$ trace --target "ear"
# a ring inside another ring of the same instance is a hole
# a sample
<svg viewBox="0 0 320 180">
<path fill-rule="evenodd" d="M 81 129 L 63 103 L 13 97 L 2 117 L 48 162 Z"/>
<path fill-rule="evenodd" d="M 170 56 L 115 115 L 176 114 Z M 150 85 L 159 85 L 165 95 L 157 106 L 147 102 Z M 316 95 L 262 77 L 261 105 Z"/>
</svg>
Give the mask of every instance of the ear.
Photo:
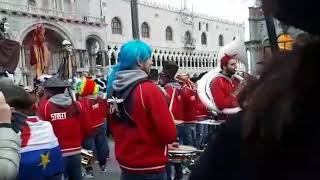
<svg viewBox="0 0 320 180">
<path fill-rule="evenodd" d="M 144 63 L 142 63 L 142 62 L 138 60 L 137 63 L 138 68 L 139 67 L 143 67 Z"/>
</svg>

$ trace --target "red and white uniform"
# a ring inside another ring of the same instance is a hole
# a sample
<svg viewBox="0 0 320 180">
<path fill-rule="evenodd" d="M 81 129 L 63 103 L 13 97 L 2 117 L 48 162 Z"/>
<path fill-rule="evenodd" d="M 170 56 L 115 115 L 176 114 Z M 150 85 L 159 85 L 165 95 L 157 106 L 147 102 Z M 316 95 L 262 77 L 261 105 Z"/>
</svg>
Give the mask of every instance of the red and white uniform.
<svg viewBox="0 0 320 180">
<path fill-rule="evenodd" d="M 130 116 L 134 122 L 135 126 L 117 120 L 111 119 L 109 121 L 110 125 L 115 141 L 115 154 L 121 168 L 126 171 L 139 174 L 148 173 L 164 172 L 166 164 L 168 163 L 167 144 L 169 144 L 176 141 L 177 137 L 176 129 L 172 118 L 168 108 L 167 102 L 165 97 L 159 88 L 151 82 L 147 81 L 139 84 L 133 89 L 130 95 L 130 100 L 128 100 L 130 110 L 128 110 Z"/>
<path fill-rule="evenodd" d="M 211 84 L 211 91 L 214 101 L 214 102 L 219 110 L 222 110 L 226 108 L 234 108 L 238 106 L 237 97 L 233 94 L 237 88 L 240 83 L 239 79 L 234 78 L 230 78 L 220 73 L 216 78 L 214 78 Z M 220 118 L 226 118 L 226 116 L 222 116 L 220 115 L 218 120 L 225 120 Z"/>
<path fill-rule="evenodd" d="M 183 90 L 181 86 L 178 82 L 171 82 L 173 83 L 168 83 L 164 86 L 169 104 L 169 106 L 172 100 L 172 108 L 171 110 L 175 120 L 184 120 L 184 109 L 183 94 Z M 174 98 L 173 96 L 174 94 Z"/>
<path fill-rule="evenodd" d="M 197 104 L 196 100 L 197 98 L 197 94 L 196 90 L 191 87 L 191 85 L 186 84 L 182 87 L 183 89 L 183 101 L 184 121 L 195 121 L 196 119 L 197 114 L 197 110 L 196 106 Z"/>
<path fill-rule="evenodd" d="M 106 101 L 102 98 L 98 96 L 97 96 L 93 98 L 87 97 L 83 97 L 79 99 L 79 103 L 86 109 L 89 114 L 90 119 L 92 124 L 92 128 L 95 129 L 99 127 L 104 124 L 104 120 L 105 120 L 108 109 L 108 105 Z"/>
<path fill-rule="evenodd" d="M 54 103 L 49 100 L 43 99 L 45 100 L 40 101 L 38 111 L 38 116 L 42 119 L 51 122 L 54 132 L 58 139 L 64 157 L 73 155 L 81 153 L 81 146 L 84 136 L 82 132 L 82 125 L 86 120 L 87 115 L 84 109 L 81 104 L 76 102 L 65 106 L 59 105 Z"/>
</svg>

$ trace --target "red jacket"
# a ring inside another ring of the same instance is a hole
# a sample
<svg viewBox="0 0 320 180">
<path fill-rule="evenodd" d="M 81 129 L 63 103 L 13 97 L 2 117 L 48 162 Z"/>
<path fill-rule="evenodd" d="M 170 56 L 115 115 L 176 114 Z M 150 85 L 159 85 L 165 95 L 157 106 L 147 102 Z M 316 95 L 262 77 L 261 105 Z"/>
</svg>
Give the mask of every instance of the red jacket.
<svg viewBox="0 0 320 180">
<path fill-rule="evenodd" d="M 197 93 L 196 98 L 196 103 L 195 101 L 196 109 L 195 107 L 196 111 L 196 120 L 202 120 L 207 119 L 209 115 L 207 107 L 202 103 Z"/>
<path fill-rule="evenodd" d="M 86 111 L 82 108 L 81 104 L 76 102 L 76 105 L 71 104 L 71 105 L 64 107 L 53 103 L 48 100 L 43 100 L 39 102 L 38 115 L 43 120 L 51 122 L 54 132 L 58 139 L 61 149 L 63 156 L 68 156 L 76 154 L 79 154 L 81 150 L 81 146 L 83 138 L 82 129 L 82 122 L 85 121 L 86 115 Z"/>
<path fill-rule="evenodd" d="M 177 120 L 184 120 L 184 109 L 183 94 L 183 90 L 179 84 L 177 83 L 169 83 L 165 85 L 164 88 L 167 94 L 167 98 L 170 107 L 170 103 L 172 99 L 173 93 L 174 91 L 175 93 L 173 98 L 172 109 L 172 113 L 176 121 Z"/>
<path fill-rule="evenodd" d="M 136 126 L 133 126 L 124 122 L 120 122 L 114 119 L 109 119 L 110 126 L 114 137 L 116 158 L 123 170 L 136 173 L 157 172 L 163 172 L 168 161 L 167 150 L 167 144 L 174 142 L 177 139 L 175 126 L 167 105 L 166 99 L 159 88 L 151 82 L 140 82 L 132 91 L 130 95 L 130 115 Z"/>
<path fill-rule="evenodd" d="M 222 110 L 226 108 L 233 108 L 238 106 L 237 97 L 233 94 L 237 88 L 240 83 L 240 81 L 239 80 L 234 78 L 230 78 L 221 74 L 215 78 L 211 84 L 211 91 L 215 104 L 219 110 Z"/>
<path fill-rule="evenodd" d="M 197 96 L 197 92 L 190 87 L 186 85 L 184 86 L 183 87 L 183 111 L 184 116 L 183 120 L 186 121 L 195 121 L 196 119 L 197 114 L 197 110 L 196 105 L 197 105 L 196 100 Z"/>
<path fill-rule="evenodd" d="M 90 117 L 90 130 L 88 131 L 92 131 L 104 124 L 104 120 L 105 120 L 108 109 L 108 106 L 106 101 L 102 98 L 98 96 L 96 99 L 85 97 L 79 99 L 79 103 L 84 107 L 89 114 L 88 116 Z M 91 134 L 91 132 L 88 133 Z"/>
</svg>

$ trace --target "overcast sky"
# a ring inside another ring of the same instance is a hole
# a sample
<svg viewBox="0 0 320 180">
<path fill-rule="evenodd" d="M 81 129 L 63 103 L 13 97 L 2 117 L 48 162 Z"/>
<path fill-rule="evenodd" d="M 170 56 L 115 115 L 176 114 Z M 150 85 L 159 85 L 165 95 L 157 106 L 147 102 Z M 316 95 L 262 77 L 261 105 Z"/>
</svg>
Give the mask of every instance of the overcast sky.
<svg viewBox="0 0 320 180">
<path fill-rule="evenodd" d="M 255 0 L 186 0 L 187 2 L 187 7 L 191 10 L 193 5 L 193 9 L 196 13 L 197 12 L 227 19 L 234 20 L 240 22 L 242 22 L 247 21 L 248 17 L 248 7 L 254 5 Z M 182 2 L 186 1 L 184 0 L 150 0 L 152 1 L 167 4 L 169 4 L 173 6 L 181 7 Z"/>
<path fill-rule="evenodd" d="M 248 20 L 249 12 L 248 7 L 252 6 L 254 5 L 256 0 L 150 0 L 151 1 L 160 3 L 165 4 L 169 4 L 176 7 L 181 7 L 181 4 L 185 1 L 187 2 L 187 7 L 191 10 L 193 6 L 194 13 L 195 12 L 196 12 L 213 16 L 231 20 L 238 22 L 244 22 L 245 24 L 246 29 L 245 34 L 245 39 L 248 40 L 249 36 L 248 24 Z"/>
</svg>

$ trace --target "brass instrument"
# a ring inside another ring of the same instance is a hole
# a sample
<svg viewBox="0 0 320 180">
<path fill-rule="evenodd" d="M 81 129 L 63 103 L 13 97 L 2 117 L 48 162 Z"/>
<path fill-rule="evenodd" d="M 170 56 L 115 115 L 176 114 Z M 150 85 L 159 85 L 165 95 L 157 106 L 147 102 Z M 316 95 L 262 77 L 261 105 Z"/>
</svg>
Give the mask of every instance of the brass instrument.
<svg viewBox="0 0 320 180">
<path fill-rule="evenodd" d="M 221 69 L 220 64 L 221 64 L 220 60 L 227 54 L 234 55 L 234 58 L 246 65 L 247 61 L 245 47 L 244 43 L 240 38 L 236 38 L 235 40 L 221 48 L 218 54 L 218 63 L 217 67 L 205 74 L 197 83 L 197 90 L 199 97 L 199 98 L 204 105 L 210 110 L 216 113 L 230 114 L 234 114 L 242 110 L 238 107 L 234 108 L 228 108 L 220 110 L 217 108 L 212 95 L 211 90 L 211 82 L 218 76 Z M 246 72 L 244 71 L 237 71 L 237 73 L 233 75 L 233 78 L 239 79 L 240 81 L 244 81 L 243 75 L 244 76 Z"/>
<path fill-rule="evenodd" d="M 91 150 L 81 149 L 81 162 L 83 166 L 87 166 L 91 164 L 92 163 L 94 158 L 93 153 Z"/>
</svg>

